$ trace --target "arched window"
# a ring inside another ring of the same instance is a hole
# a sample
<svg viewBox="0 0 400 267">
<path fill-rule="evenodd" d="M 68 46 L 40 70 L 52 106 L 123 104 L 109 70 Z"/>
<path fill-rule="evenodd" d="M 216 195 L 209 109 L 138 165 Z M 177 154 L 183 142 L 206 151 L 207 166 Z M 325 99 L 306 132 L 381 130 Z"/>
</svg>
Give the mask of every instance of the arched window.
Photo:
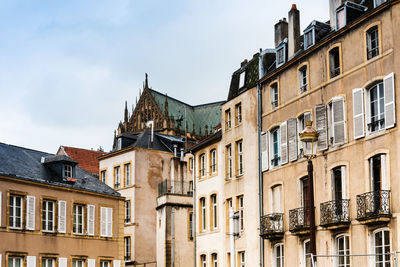
<svg viewBox="0 0 400 267">
<path fill-rule="evenodd" d="M 303 241 L 302 258 L 302 263 L 303 263 L 302 267 L 312 267 L 311 256 L 310 243 L 310 239 Z"/>
<path fill-rule="evenodd" d="M 335 266 L 342 267 L 350 267 L 350 257 L 346 255 L 349 255 L 350 253 L 349 235 L 338 235 L 335 239 L 335 254 L 339 256 L 335 258 Z"/>
<path fill-rule="evenodd" d="M 284 247 L 283 243 L 279 243 L 275 245 L 273 249 L 273 267 L 284 267 Z"/>
<path fill-rule="evenodd" d="M 217 200 L 217 196 L 216 194 L 212 194 L 211 197 L 211 202 L 210 200 L 211 208 L 211 225 L 212 229 L 217 229 L 218 225 L 218 217 Z"/>
<path fill-rule="evenodd" d="M 213 253 L 212 255 L 211 253 L 212 263 L 212 267 L 218 267 L 218 258 L 217 253 Z"/>
<path fill-rule="evenodd" d="M 200 229 L 202 232 L 206 231 L 206 200 L 203 196 L 202 198 L 200 198 Z"/>
<path fill-rule="evenodd" d="M 377 254 L 375 258 L 373 256 L 374 266 L 379 267 L 390 266 L 391 259 L 390 250 L 390 233 L 388 229 L 380 229 L 375 231 L 372 233 L 373 243 L 373 249 L 372 254 Z"/>
<path fill-rule="evenodd" d="M 377 25 L 375 25 L 368 29 L 366 32 L 367 58 L 368 60 L 379 55 L 379 29 Z"/>
<path fill-rule="evenodd" d="M 201 267 L 207 267 L 207 263 L 206 256 L 207 255 L 204 254 L 200 255 L 200 261 Z"/>
</svg>

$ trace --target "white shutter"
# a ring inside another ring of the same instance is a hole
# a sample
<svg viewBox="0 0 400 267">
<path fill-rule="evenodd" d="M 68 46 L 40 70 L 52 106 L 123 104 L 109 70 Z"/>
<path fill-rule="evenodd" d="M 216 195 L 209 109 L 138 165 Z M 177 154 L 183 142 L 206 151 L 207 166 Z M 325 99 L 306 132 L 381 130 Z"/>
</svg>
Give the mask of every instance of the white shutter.
<svg viewBox="0 0 400 267">
<path fill-rule="evenodd" d="M 294 118 L 290 118 L 287 123 L 288 131 L 288 137 L 289 157 L 289 161 L 292 161 L 290 162 L 297 160 L 297 154 L 298 150 L 297 145 L 297 120 Z"/>
<path fill-rule="evenodd" d="M 297 182 L 297 189 L 298 203 L 298 207 L 303 207 L 303 198 L 302 183 L 300 179 L 298 179 Z"/>
<path fill-rule="evenodd" d="M 2 266 L 2 254 L 0 254 L 0 267 Z M 0 193 L 1 193 L 1 192 L 0 191 Z"/>
<path fill-rule="evenodd" d="M 35 196 L 27 196 L 26 199 L 26 229 L 29 230 L 35 230 Z"/>
<path fill-rule="evenodd" d="M 364 115 L 364 103 L 363 105 L 364 95 L 363 97 L 364 90 L 361 88 L 355 88 L 357 89 L 353 89 L 353 129 L 354 139 L 357 139 L 365 136 Z"/>
<path fill-rule="evenodd" d="M 347 199 L 347 187 L 346 172 L 346 168 L 345 166 L 341 166 L 341 174 L 342 190 L 342 199 Z"/>
<path fill-rule="evenodd" d="M 58 232 L 61 233 L 66 233 L 66 201 L 59 200 L 58 203 Z"/>
<path fill-rule="evenodd" d="M 267 133 L 263 133 L 260 138 L 261 156 L 261 167 L 262 171 L 264 171 L 268 170 L 269 165 L 268 152 L 268 135 Z"/>
<path fill-rule="evenodd" d="M 36 267 L 36 256 L 27 256 L 27 267 Z"/>
<path fill-rule="evenodd" d="M 327 149 L 328 147 L 327 132 L 327 120 L 326 109 L 326 105 L 322 104 L 315 106 L 316 126 L 315 124 L 316 129 L 319 133 L 317 144 L 318 146 L 318 151 L 322 151 Z"/>
<path fill-rule="evenodd" d="M 285 164 L 288 163 L 288 151 L 287 126 L 287 122 L 285 121 L 280 125 L 280 129 L 281 153 L 281 164 Z"/>
<path fill-rule="evenodd" d="M 272 162 L 273 157 L 274 159 L 273 143 L 272 137 L 273 138 L 271 133 L 269 130 L 268 134 L 269 146 L 269 169 L 272 169 L 273 167 Z"/>
<path fill-rule="evenodd" d="M 113 235 L 112 231 L 113 229 L 112 225 L 113 217 L 113 209 L 111 208 L 107 208 L 107 235 L 108 237 L 112 237 Z"/>
<path fill-rule="evenodd" d="M 394 77 L 394 73 L 391 73 L 384 78 L 384 92 L 385 114 L 385 128 L 388 129 L 394 127 L 395 125 L 396 120 L 395 115 L 395 102 Z"/>
<path fill-rule="evenodd" d="M 59 258 L 58 261 L 58 267 L 67 267 L 67 258 Z"/>
<path fill-rule="evenodd" d="M 88 267 L 96 267 L 95 262 L 97 261 L 94 259 L 88 259 Z"/>
<path fill-rule="evenodd" d="M 113 267 L 120 267 L 120 260 L 114 260 L 113 263 Z"/>
<path fill-rule="evenodd" d="M 94 229 L 95 211 L 95 206 L 93 205 L 87 205 L 87 233 L 88 235 L 93 236 L 94 234 Z"/>
<path fill-rule="evenodd" d="M 382 180 L 381 189 L 383 190 L 387 190 L 391 189 L 389 187 L 387 171 L 386 156 L 385 154 L 381 154 L 381 164 L 382 176 Z"/>
<path fill-rule="evenodd" d="M 100 225 L 100 235 L 103 237 L 107 236 L 107 208 L 105 207 L 101 207 L 101 212 Z"/>
<path fill-rule="evenodd" d="M 342 97 L 337 97 L 332 100 L 332 110 L 333 114 L 332 118 L 333 134 L 333 144 L 336 145 L 343 144 L 345 141 L 345 115 L 344 98 Z"/>
<path fill-rule="evenodd" d="M 312 121 L 312 119 L 311 112 L 305 112 L 304 115 L 304 122 L 308 121 Z M 304 148 L 305 153 L 307 154 L 311 154 L 312 152 L 312 144 L 308 143 L 307 145 L 306 143 L 306 148 Z"/>
</svg>

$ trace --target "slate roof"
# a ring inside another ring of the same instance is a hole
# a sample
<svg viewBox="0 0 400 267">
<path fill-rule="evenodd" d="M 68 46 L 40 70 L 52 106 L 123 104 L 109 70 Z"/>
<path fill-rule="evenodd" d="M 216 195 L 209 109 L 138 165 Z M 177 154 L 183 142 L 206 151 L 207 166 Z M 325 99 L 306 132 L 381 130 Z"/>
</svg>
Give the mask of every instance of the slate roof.
<svg viewBox="0 0 400 267">
<path fill-rule="evenodd" d="M 195 126 L 194 133 L 199 135 L 199 128 L 204 129 L 201 131 L 204 131 L 206 125 L 208 126 L 208 132 L 212 131 L 216 126 L 220 124 L 221 118 L 221 105 L 226 101 L 222 101 L 205 104 L 202 105 L 192 106 L 174 98 L 168 96 L 160 93 L 152 89 L 148 88 L 148 89 L 159 107 L 163 112 L 165 109 L 165 101 L 167 98 L 169 116 L 173 117 L 175 121 L 175 125 L 181 130 L 185 131 L 185 109 L 186 111 L 186 117 L 188 129 L 188 132 L 193 132 L 193 125 Z M 202 133 L 204 136 L 204 132 Z"/>
<path fill-rule="evenodd" d="M 105 152 L 85 149 L 66 146 L 60 146 L 59 150 L 63 150 L 67 156 L 74 160 L 78 162 L 78 166 L 90 173 L 96 173 L 96 175 L 99 171 L 99 162 L 96 157 L 98 157 L 105 154 Z"/>
<path fill-rule="evenodd" d="M 63 178 L 49 168 L 45 164 L 41 163 L 42 157 L 56 158 L 60 155 L 51 154 L 26 148 L 16 146 L 3 143 L 0 143 L 0 176 L 6 176 L 39 183 L 86 191 L 115 196 L 120 196 L 120 194 L 78 166 L 75 167 L 76 181 L 74 184 L 63 180 Z"/>
</svg>

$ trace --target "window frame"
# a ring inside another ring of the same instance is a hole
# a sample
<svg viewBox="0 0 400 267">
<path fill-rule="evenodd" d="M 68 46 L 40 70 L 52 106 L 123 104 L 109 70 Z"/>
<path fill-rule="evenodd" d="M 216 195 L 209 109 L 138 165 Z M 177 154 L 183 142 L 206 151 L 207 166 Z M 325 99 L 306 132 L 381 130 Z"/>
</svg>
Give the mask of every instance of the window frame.
<svg viewBox="0 0 400 267">
<path fill-rule="evenodd" d="M 279 242 L 273 246 L 273 267 L 283 267 L 284 265 L 284 244 L 283 242 Z M 278 255 L 278 249 L 280 253 L 279 257 Z"/>
<path fill-rule="evenodd" d="M 335 237 L 334 241 L 335 247 L 335 251 L 336 255 L 338 255 L 334 260 L 334 265 L 340 267 L 350 267 L 351 265 L 351 257 L 347 256 L 351 254 L 350 249 L 351 248 L 350 241 L 350 236 L 347 234 L 340 234 Z M 339 244 L 341 238 L 343 241 L 343 254 L 340 254 L 340 246 Z M 340 260 L 340 258 L 343 258 L 343 264 L 339 264 Z M 347 247 L 347 243 L 348 242 L 349 247 Z M 347 242 L 346 243 L 346 238 L 347 240 Z"/>
<path fill-rule="evenodd" d="M 72 233 L 75 235 L 84 235 L 85 233 L 85 219 L 86 213 L 85 211 L 86 205 L 81 203 L 73 203 L 72 208 L 73 209 L 72 214 Z M 81 219 L 81 226 L 82 230 L 80 231 L 78 231 L 79 227 L 79 222 L 76 220 L 80 217 Z M 81 208 L 81 215 L 78 214 L 76 209 L 79 209 L 77 208 Z"/>
<path fill-rule="evenodd" d="M 235 105 L 235 110 L 236 124 L 238 125 L 242 123 L 242 108 L 241 103 L 239 103 Z"/>
<path fill-rule="evenodd" d="M 125 186 L 130 186 L 132 182 L 131 175 L 132 171 L 131 173 L 131 162 L 126 162 L 128 163 L 124 163 L 124 178 Z"/>
<path fill-rule="evenodd" d="M 230 144 L 229 143 L 226 147 L 227 162 L 226 175 L 228 180 L 232 179 L 233 177 L 233 166 L 232 149 L 232 145 Z"/>
<path fill-rule="evenodd" d="M 239 267 L 245 267 L 246 265 L 245 251 L 239 251 L 238 254 L 238 261 Z"/>
<path fill-rule="evenodd" d="M 124 261 L 129 261 L 131 258 L 131 236 L 124 236 Z"/>
<path fill-rule="evenodd" d="M 42 204 L 41 223 L 42 221 L 41 230 L 44 232 L 55 232 L 55 228 L 56 224 L 55 216 L 57 211 L 56 210 L 56 201 L 51 199 L 44 199 L 42 200 Z M 51 229 L 49 229 L 48 224 L 49 218 L 48 204 L 51 203 L 52 205 L 52 217 L 50 221 L 51 221 L 52 225 Z M 45 217 L 44 219 L 44 215 L 46 215 Z"/>
<path fill-rule="evenodd" d="M 17 254 L 19 255 L 10 254 L 6 254 L 6 267 L 10 266 L 10 261 L 13 261 L 12 267 L 17 267 L 16 263 L 15 265 L 15 261 L 16 259 L 20 260 L 20 264 L 19 267 L 24 267 L 26 266 L 25 261 L 26 257 L 23 255 Z"/>
<path fill-rule="evenodd" d="M 274 81 L 276 82 L 272 82 L 269 86 L 270 90 L 270 99 L 271 111 L 279 106 L 279 85 L 277 81 Z"/>
<path fill-rule="evenodd" d="M 385 251 L 385 246 L 389 246 L 389 253 L 391 253 L 391 246 L 392 248 L 391 239 L 391 234 L 390 229 L 385 227 L 386 228 L 381 228 L 374 230 L 371 234 L 371 252 L 372 254 L 376 254 L 377 247 L 376 242 L 376 237 L 375 239 L 376 234 L 381 233 L 382 233 L 382 246 L 383 254 L 385 254 L 384 249 Z M 385 266 L 383 265 L 378 265 L 376 265 L 382 262 L 380 262 L 376 262 L 376 257 L 371 257 L 371 266 Z M 385 260 L 387 260 L 388 259 L 383 259 L 384 258 L 388 257 L 389 262 L 390 260 L 391 255 L 382 255 L 382 259 L 383 260 L 382 263 L 384 264 Z M 385 232 L 388 232 L 388 240 L 386 240 L 385 236 Z M 385 241 L 388 241 L 388 244 L 385 243 Z"/>
<path fill-rule="evenodd" d="M 54 257 L 42 256 L 44 257 L 40 257 L 40 265 L 41 263 L 40 267 L 52 267 L 56 267 L 57 259 L 58 258 Z M 49 266 L 49 261 L 53 262 L 52 263 L 52 264 L 53 265 Z"/>
<path fill-rule="evenodd" d="M 72 178 L 73 176 L 73 166 L 69 164 L 64 164 L 63 167 L 63 177 L 66 178 Z"/>
<path fill-rule="evenodd" d="M 315 45 L 315 29 L 316 28 L 312 27 L 311 28 L 305 31 L 304 31 L 303 35 L 304 33 L 304 50 L 306 50 L 311 47 Z M 310 34 L 311 32 L 312 41 L 310 45 L 308 45 L 309 41 L 308 43 L 308 34 Z"/>
<path fill-rule="evenodd" d="M 276 127 L 271 128 L 269 132 L 269 136 L 270 138 L 269 142 L 270 146 L 269 150 L 270 150 L 270 163 L 271 168 L 275 168 L 281 165 L 281 151 L 280 146 L 281 148 L 280 131 L 280 127 L 278 126 L 274 126 Z M 275 142 L 274 138 L 274 134 L 276 134 L 276 136 L 277 140 Z M 277 149 L 275 152 L 275 143 L 277 145 Z"/>
<path fill-rule="evenodd" d="M 309 64 L 303 64 L 298 68 L 299 84 L 299 93 L 302 94 L 308 91 L 309 78 L 308 65 Z M 304 80 L 305 78 L 306 82 L 304 84 Z M 305 77 L 304 75 L 305 72 Z"/>
<path fill-rule="evenodd" d="M 365 107 L 366 113 L 366 125 L 367 135 L 373 134 L 382 131 L 386 129 L 385 120 L 386 116 L 385 107 L 385 94 L 384 81 L 382 80 L 378 80 L 369 86 L 365 88 L 366 94 L 366 103 Z M 377 114 L 374 114 L 374 117 L 378 116 L 378 120 L 374 121 L 372 121 L 371 100 L 371 91 L 376 88 L 377 92 L 377 100 L 373 100 L 377 102 L 377 110 L 378 108 Z M 372 130 L 371 129 L 371 125 L 374 123 L 379 123 L 378 125 L 378 129 Z M 383 93 L 382 97 L 381 95 L 379 86 L 380 87 L 381 87 Z M 381 102 L 381 101 L 383 101 L 383 107 Z M 380 116 L 383 114 L 383 117 Z"/>
<path fill-rule="evenodd" d="M 241 195 L 237 197 L 237 206 L 239 214 L 239 231 L 242 232 L 244 231 L 244 223 L 245 225 L 244 218 L 244 197 L 245 196 Z"/>
<path fill-rule="evenodd" d="M 328 80 L 332 79 L 339 76 L 343 73 L 342 58 L 341 47 L 341 43 L 337 43 L 329 48 L 327 51 L 327 64 L 328 76 Z M 339 72 L 333 76 L 332 77 L 331 62 L 331 53 L 336 49 L 338 49 L 338 53 L 339 67 L 334 69 L 335 74 L 337 71 L 335 70 L 339 69 Z"/>
<path fill-rule="evenodd" d="M 100 171 L 100 178 L 103 183 L 107 183 L 107 171 L 108 170 L 104 169 Z"/>
<path fill-rule="evenodd" d="M 370 25 L 365 31 L 366 59 L 370 60 L 380 55 L 381 49 L 380 27 L 380 24 L 373 24 L 375 25 Z M 372 45 L 373 40 L 372 36 L 374 32 L 376 38 L 375 42 L 377 46 L 373 48 Z M 375 50 L 375 55 L 374 53 Z"/>
<path fill-rule="evenodd" d="M 200 179 L 205 178 L 206 176 L 206 155 L 207 154 L 203 153 L 201 155 L 200 153 L 199 160 L 199 173 Z"/>
<path fill-rule="evenodd" d="M 309 253 L 307 253 L 307 243 L 309 247 L 310 250 L 310 239 L 307 239 L 302 242 L 302 267 L 308 267 L 307 264 L 307 258 L 310 258 L 310 263 L 309 267 L 311 267 L 312 263 L 311 262 L 311 252 Z"/>
<path fill-rule="evenodd" d="M 212 267 L 218 267 L 218 254 L 214 252 L 214 253 L 211 254 L 211 261 Z"/>
<path fill-rule="evenodd" d="M 120 174 L 121 170 L 120 165 L 116 165 L 118 166 L 114 166 L 113 171 L 114 169 L 114 188 L 117 189 L 121 188 L 121 172 Z"/>
<path fill-rule="evenodd" d="M 227 130 L 231 128 L 232 127 L 232 123 L 231 112 L 230 108 L 229 108 L 225 110 L 225 125 Z"/>
<path fill-rule="evenodd" d="M 243 139 L 239 139 L 241 140 L 236 141 L 236 145 L 237 159 L 237 164 L 238 170 L 237 168 L 238 173 L 237 176 L 241 176 L 244 175 L 244 162 L 243 143 Z"/>
<path fill-rule="evenodd" d="M 245 87 L 245 80 L 246 72 L 245 70 L 243 71 L 239 74 L 239 89 L 241 89 L 241 88 Z"/>
<path fill-rule="evenodd" d="M 210 150 L 210 169 L 212 174 L 216 174 L 217 172 L 217 152 L 216 148 L 214 148 Z"/>
<path fill-rule="evenodd" d="M 125 210 L 124 208 L 125 219 L 124 217 L 125 224 L 131 223 L 131 201 L 130 199 L 126 199 L 125 202 Z"/>
<path fill-rule="evenodd" d="M 211 225 L 211 229 L 214 230 L 218 229 L 218 198 L 216 193 L 212 193 L 210 197 L 211 214 L 210 212 L 211 218 L 210 219 Z"/>
<path fill-rule="evenodd" d="M 14 229 L 19 230 L 23 229 L 24 222 L 25 216 L 24 218 L 24 214 L 26 207 L 26 205 L 25 201 L 26 201 L 25 195 L 23 195 L 11 193 L 9 196 L 8 201 L 8 228 L 10 229 Z M 17 216 L 17 212 L 18 207 L 14 206 L 15 201 L 17 198 L 20 199 L 19 214 L 19 216 Z M 20 221 L 19 225 L 16 225 L 17 217 L 18 219 L 19 217 Z M 12 215 L 11 213 L 11 208 L 13 211 Z M 12 197 L 13 201 L 11 202 Z"/>
<path fill-rule="evenodd" d="M 205 232 L 206 230 L 206 198 L 204 197 L 202 197 L 199 199 L 201 211 L 200 212 L 200 230 L 201 232 Z"/>
<path fill-rule="evenodd" d="M 207 258 L 206 254 L 201 254 L 200 257 L 200 261 L 201 267 L 207 267 Z"/>
</svg>

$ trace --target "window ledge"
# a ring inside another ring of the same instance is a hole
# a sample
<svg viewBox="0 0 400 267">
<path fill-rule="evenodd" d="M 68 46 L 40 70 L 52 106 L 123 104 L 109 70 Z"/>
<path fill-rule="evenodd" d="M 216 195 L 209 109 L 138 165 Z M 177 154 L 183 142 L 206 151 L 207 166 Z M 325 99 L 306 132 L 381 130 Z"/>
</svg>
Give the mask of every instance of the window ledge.
<svg viewBox="0 0 400 267">
<path fill-rule="evenodd" d="M 390 129 L 386 130 L 388 129 L 381 129 L 381 130 L 370 133 L 367 133 L 365 137 L 365 140 L 371 140 L 377 138 L 390 132 L 391 131 L 387 131 Z M 363 138 L 358 138 L 361 139 Z"/>
</svg>

